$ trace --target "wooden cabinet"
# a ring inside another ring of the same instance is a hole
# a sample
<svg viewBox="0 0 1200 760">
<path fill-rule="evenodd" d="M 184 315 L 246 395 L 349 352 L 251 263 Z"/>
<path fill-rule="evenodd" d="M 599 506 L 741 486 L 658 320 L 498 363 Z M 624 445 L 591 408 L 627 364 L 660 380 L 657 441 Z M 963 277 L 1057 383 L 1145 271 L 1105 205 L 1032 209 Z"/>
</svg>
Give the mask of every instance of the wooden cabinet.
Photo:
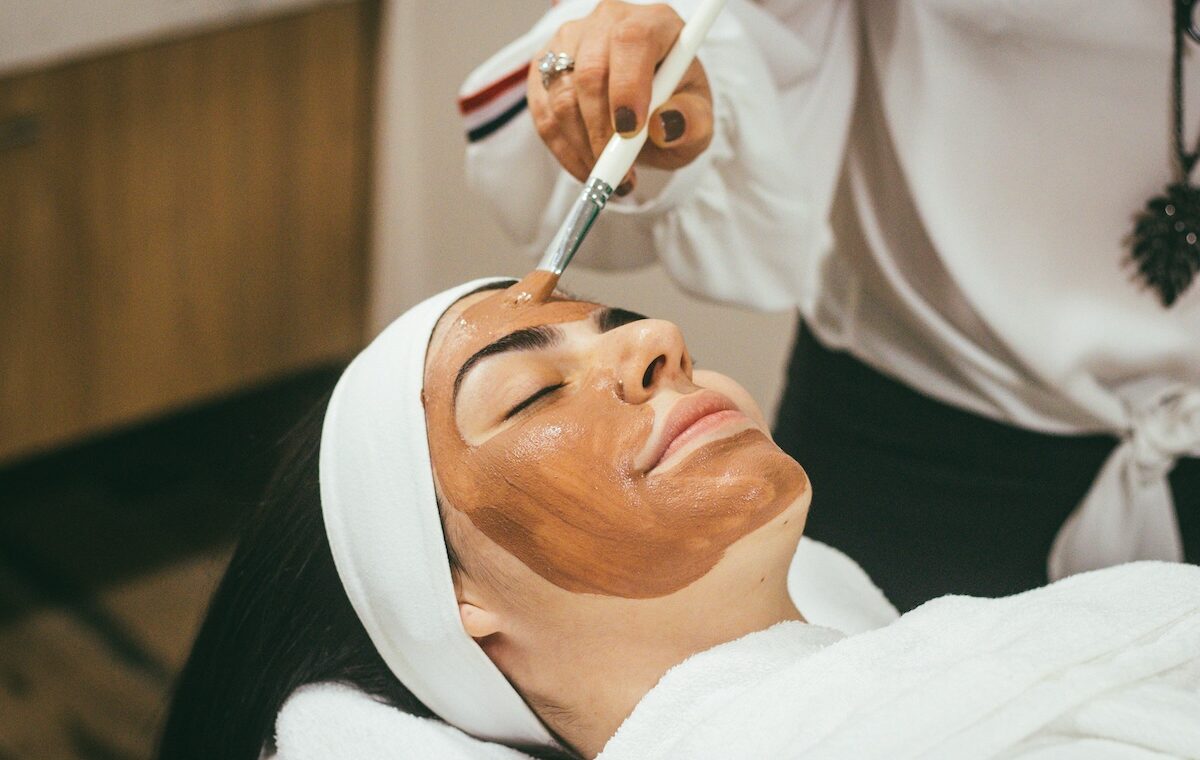
<svg viewBox="0 0 1200 760">
<path fill-rule="evenodd" d="M 377 5 L 354 1 L 0 80 L 0 462 L 352 354 L 362 344 L 365 302 L 371 80 Z"/>
</svg>

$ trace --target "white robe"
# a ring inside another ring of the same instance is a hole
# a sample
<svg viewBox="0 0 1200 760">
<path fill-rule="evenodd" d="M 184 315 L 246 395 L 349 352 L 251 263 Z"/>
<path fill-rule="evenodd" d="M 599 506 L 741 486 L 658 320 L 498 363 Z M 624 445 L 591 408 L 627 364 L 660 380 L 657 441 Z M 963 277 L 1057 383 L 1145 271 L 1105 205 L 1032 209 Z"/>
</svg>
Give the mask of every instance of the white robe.
<svg viewBox="0 0 1200 760">
<path fill-rule="evenodd" d="M 998 600 L 946 596 L 930 602 L 885 628 L 849 637 L 828 629 L 788 622 L 697 655 L 670 671 L 638 705 L 600 754 L 600 760 L 695 760 L 868 758 L 1099 758 L 1200 757 L 1200 568 L 1159 563 L 1138 563 L 1073 577 L 1041 589 Z"/>
<path fill-rule="evenodd" d="M 1200 758 L 1200 567 L 1139 563 L 1076 576 L 1040 589 L 999 600 L 941 597 L 884 626 L 849 635 L 820 624 L 784 623 L 695 655 L 675 667 L 645 696 L 603 749 L 601 760 L 848 758 L 1057 758 Z M 298 689 L 277 717 L 278 760 L 381 760 L 400 757 L 519 760 L 527 756 L 509 748 L 478 741 L 441 722 L 412 717 L 345 686 L 318 683 Z M 875 614 L 871 593 L 851 577 L 847 602 L 864 591 L 868 618 Z"/>
</svg>

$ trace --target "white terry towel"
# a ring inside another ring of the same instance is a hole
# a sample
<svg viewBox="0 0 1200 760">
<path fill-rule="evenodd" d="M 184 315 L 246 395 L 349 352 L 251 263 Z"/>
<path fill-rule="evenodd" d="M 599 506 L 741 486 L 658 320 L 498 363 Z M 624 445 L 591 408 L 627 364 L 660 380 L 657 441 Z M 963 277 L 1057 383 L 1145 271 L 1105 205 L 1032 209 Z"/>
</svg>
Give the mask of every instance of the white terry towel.
<svg viewBox="0 0 1200 760">
<path fill-rule="evenodd" d="M 441 721 L 412 716 L 380 702 L 353 687 L 335 683 L 308 684 L 293 692 L 276 719 L 276 754 L 261 758 L 268 760 L 531 760 L 528 755 L 500 744 L 477 739 Z"/>
<path fill-rule="evenodd" d="M 674 668 L 648 693 L 606 746 L 598 760 L 850 758 L 1025 758 L 1030 760 L 1200 758 L 1200 567 L 1159 563 L 1139 563 L 1075 576 L 1041 589 L 998 600 L 943 596 L 881 628 L 850 636 L 818 624 L 784 623 L 696 655 Z M 500 760 L 528 760 L 518 751 L 476 740 L 445 724 L 406 715 L 348 687 L 318 683 L 298 690 L 277 718 L 277 760 L 380 760 L 397 757 Z M 851 597 L 871 591 L 850 580 Z"/>
<path fill-rule="evenodd" d="M 300 688 L 287 701 L 276 720 L 276 752 L 270 760 L 382 760 L 386 758 L 436 758 L 440 760 L 515 760 L 528 757 L 503 745 L 481 741 L 443 722 L 407 715 L 349 686 L 321 682 Z M 805 537 L 800 543 L 789 571 L 789 589 L 799 609 L 813 622 L 852 634 L 891 623 L 899 615 L 856 562 L 834 548 Z"/>
<path fill-rule="evenodd" d="M 998 600 L 948 596 L 933 601 L 884 627 L 850 636 L 824 626 L 787 622 L 695 655 L 666 674 L 609 741 L 599 760 L 850 758 L 1020 758 L 1043 760 L 1200 758 L 1200 567 L 1159 563 L 1139 563 L 1075 576 L 1038 590 Z M 527 760 L 525 755 L 497 744 L 484 743 L 442 723 L 406 715 L 348 687 L 318 683 L 298 690 L 277 718 L 278 760 L 380 760 L 399 757 Z M 852 596 L 870 591 L 851 579 Z"/>
<path fill-rule="evenodd" d="M 698 654 L 670 671 L 642 701 L 600 754 L 601 760 L 785 758 L 1146 758 L 1177 757 L 1200 758 L 1200 567 L 1146 562 L 1082 574 L 1030 592 L 995 600 L 942 596 L 883 628 L 838 640 L 837 634 L 789 622 Z"/>
</svg>

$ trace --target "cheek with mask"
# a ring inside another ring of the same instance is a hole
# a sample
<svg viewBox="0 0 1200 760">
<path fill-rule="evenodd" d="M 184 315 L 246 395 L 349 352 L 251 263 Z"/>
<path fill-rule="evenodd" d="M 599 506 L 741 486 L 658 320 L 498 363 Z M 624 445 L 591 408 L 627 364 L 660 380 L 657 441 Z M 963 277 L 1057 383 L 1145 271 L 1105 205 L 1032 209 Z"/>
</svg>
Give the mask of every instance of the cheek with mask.
<svg viewBox="0 0 1200 760">
<path fill-rule="evenodd" d="M 458 346 L 453 359 L 438 351 L 427 374 L 427 407 L 431 447 L 439 480 L 448 504 L 464 513 L 479 530 L 548 581 L 568 591 L 634 598 L 661 597 L 688 586 L 711 570 L 729 545 L 772 519 L 799 498 L 808 485 L 802 469 L 756 427 L 708 442 L 662 471 L 641 472 L 634 462 L 650 435 L 655 413 L 649 404 L 629 404 L 620 398 L 615 372 L 601 366 L 587 372 L 587 381 L 552 403 L 544 403 L 522 415 L 516 423 L 475 446 L 466 444 L 442 395 L 430 390 L 451 381 L 439 368 L 452 368 L 456 359 L 510 329 L 515 321 L 545 324 L 556 315 L 529 313 L 524 320 L 496 320 L 494 310 L 505 316 L 501 293 L 473 306 L 450 327 L 471 339 L 445 343 Z M 560 323 L 580 314 L 559 308 Z"/>
</svg>

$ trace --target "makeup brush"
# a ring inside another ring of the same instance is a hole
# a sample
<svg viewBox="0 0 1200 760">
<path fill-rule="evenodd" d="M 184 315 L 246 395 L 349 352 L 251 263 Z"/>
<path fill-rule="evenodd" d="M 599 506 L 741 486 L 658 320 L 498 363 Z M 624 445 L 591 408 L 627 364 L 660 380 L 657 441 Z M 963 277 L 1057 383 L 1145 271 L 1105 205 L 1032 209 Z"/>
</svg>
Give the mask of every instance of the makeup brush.
<svg viewBox="0 0 1200 760">
<path fill-rule="evenodd" d="M 599 213 L 603 209 L 614 190 L 633 165 L 648 136 L 647 127 L 644 123 L 642 128 L 630 138 L 615 133 L 599 157 L 582 190 L 551 242 L 536 269 L 550 274 L 548 286 L 552 289 L 582 243 Z M 725 0 L 704 0 L 681 30 L 679 36 L 659 67 L 653 79 L 649 113 L 661 106 L 675 90 L 716 17 L 725 5 Z"/>
</svg>

